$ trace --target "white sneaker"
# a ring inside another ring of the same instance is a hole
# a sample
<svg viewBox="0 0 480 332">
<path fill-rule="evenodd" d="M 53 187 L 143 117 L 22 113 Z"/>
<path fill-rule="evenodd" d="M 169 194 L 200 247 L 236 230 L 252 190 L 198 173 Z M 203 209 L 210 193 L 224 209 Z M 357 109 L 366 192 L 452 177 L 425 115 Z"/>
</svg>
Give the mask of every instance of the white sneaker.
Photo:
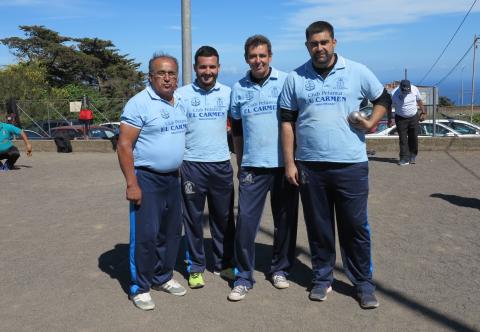
<svg viewBox="0 0 480 332">
<path fill-rule="evenodd" d="M 246 295 L 248 291 L 247 287 L 242 285 L 240 285 L 234 287 L 228 296 L 228 299 L 231 301 L 239 301 L 243 299 Z"/>
<path fill-rule="evenodd" d="M 152 289 L 159 291 L 163 291 L 173 295 L 180 296 L 182 296 L 186 294 L 187 290 L 178 282 L 172 278 L 172 279 L 165 283 L 161 285 L 156 285 L 152 286 Z"/>
<path fill-rule="evenodd" d="M 272 277 L 272 282 L 274 287 L 278 289 L 284 289 L 289 287 L 289 283 L 285 276 L 277 274 L 274 274 Z"/>
<path fill-rule="evenodd" d="M 155 304 L 151 297 L 150 293 L 149 292 L 145 293 L 141 293 L 136 295 L 130 298 L 136 307 L 142 310 L 152 310 L 155 308 Z"/>
</svg>

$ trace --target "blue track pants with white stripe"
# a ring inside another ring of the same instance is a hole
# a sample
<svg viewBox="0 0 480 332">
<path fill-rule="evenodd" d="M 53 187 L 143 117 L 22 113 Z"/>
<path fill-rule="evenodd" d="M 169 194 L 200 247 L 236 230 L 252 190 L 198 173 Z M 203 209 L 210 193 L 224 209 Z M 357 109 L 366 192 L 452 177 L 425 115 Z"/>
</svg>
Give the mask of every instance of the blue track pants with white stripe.
<svg viewBox="0 0 480 332">
<path fill-rule="evenodd" d="M 371 293 L 376 289 L 372 280 L 373 266 L 371 262 L 371 243 L 367 212 L 367 205 L 369 188 L 368 179 L 368 162 L 354 163 L 304 162 L 297 162 L 300 181 L 300 191 L 311 253 L 313 276 L 313 286 L 329 287 L 333 281 L 333 270 L 336 258 L 335 249 L 335 219 L 336 219 L 343 264 L 346 274 L 356 288 L 357 292 Z"/>
<path fill-rule="evenodd" d="M 131 295 L 148 292 L 152 285 L 159 285 L 169 281 L 172 277 L 180 243 L 182 221 L 180 179 L 177 172 L 162 174 L 137 168 L 136 173 L 138 183 L 142 191 L 142 197 L 141 206 L 130 204 L 130 260 L 131 284 L 130 291 Z"/>
</svg>

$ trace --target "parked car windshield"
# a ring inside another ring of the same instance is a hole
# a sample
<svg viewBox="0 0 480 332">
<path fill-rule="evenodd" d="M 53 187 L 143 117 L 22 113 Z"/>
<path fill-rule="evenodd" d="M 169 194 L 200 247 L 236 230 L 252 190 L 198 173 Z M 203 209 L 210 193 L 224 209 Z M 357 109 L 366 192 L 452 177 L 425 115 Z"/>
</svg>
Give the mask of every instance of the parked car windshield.
<svg viewBox="0 0 480 332">
<path fill-rule="evenodd" d="M 477 129 L 473 127 L 463 123 L 455 122 L 452 121 L 452 122 L 441 123 L 453 129 L 459 133 L 463 135 L 464 134 L 477 134 Z"/>
</svg>

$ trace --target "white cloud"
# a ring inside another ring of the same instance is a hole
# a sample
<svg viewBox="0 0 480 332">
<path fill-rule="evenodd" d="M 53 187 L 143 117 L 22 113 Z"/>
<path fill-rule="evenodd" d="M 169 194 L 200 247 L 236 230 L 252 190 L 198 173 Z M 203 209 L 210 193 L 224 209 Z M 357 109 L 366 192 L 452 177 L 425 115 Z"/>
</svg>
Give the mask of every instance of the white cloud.
<svg viewBox="0 0 480 332">
<path fill-rule="evenodd" d="M 363 40 L 367 38 L 379 38 L 388 33 L 393 33 L 392 25 L 401 25 L 419 21 L 425 17 L 453 13 L 466 13 L 471 5 L 471 0 L 444 1 L 434 0 L 405 0 L 397 1 L 371 0 L 367 1 L 349 0 L 296 0 L 298 10 L 290 14 L 285 31 L 287 35 L 303 36 L 307 23 L 322 20 L 331 22 L 339 36 L 345 35 L 350 41 Z M 389 25 L 389 29 L 370 30 Z M 476 6 L 471 11 L 480 11 L 480 6 Z"/>
</svg>

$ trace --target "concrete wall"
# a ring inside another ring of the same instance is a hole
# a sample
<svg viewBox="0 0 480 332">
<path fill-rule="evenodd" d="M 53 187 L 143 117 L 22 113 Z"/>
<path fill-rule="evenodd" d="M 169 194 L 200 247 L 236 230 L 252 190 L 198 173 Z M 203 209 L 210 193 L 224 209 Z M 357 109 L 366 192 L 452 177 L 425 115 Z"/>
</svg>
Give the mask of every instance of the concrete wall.
<svg viewBox="0 0 480 332">
<path fill-rule="evenodd" d="M 109 140 L 72 140 L 71 143 L 73 152 L 115 152 L 113 149 L 112 144 Z M 30 140 L 34 152 L 56 152 L 57 150 L 54 140 Z M 25 146 L 24 141 L 18 140 L 13 143 L 22 151 L 24 151 Z"/>
<path fill-rule="evenodd" d="M 419 149 L 422 151 L 480 151 L 480 137 L 438 137 L 434 138 L 430 137 L 419 137 Z M 113 153 L 112 143 L 107 140 L 71 140 L 73 152 L 102 152 Z M 381 138 L 367 138 L 367 149 L 379 151 L 398 151 L 399 147 L 398 142 L 398 137 L 385 137 Z M 56 152 L 57 150 L 53 140 L 32 140 L 31 143 L 34 152 Z M 22 151 L 24 151 L 24 145 L 23 141 L 15 141 L 14 144 Z"/>
</svg>

